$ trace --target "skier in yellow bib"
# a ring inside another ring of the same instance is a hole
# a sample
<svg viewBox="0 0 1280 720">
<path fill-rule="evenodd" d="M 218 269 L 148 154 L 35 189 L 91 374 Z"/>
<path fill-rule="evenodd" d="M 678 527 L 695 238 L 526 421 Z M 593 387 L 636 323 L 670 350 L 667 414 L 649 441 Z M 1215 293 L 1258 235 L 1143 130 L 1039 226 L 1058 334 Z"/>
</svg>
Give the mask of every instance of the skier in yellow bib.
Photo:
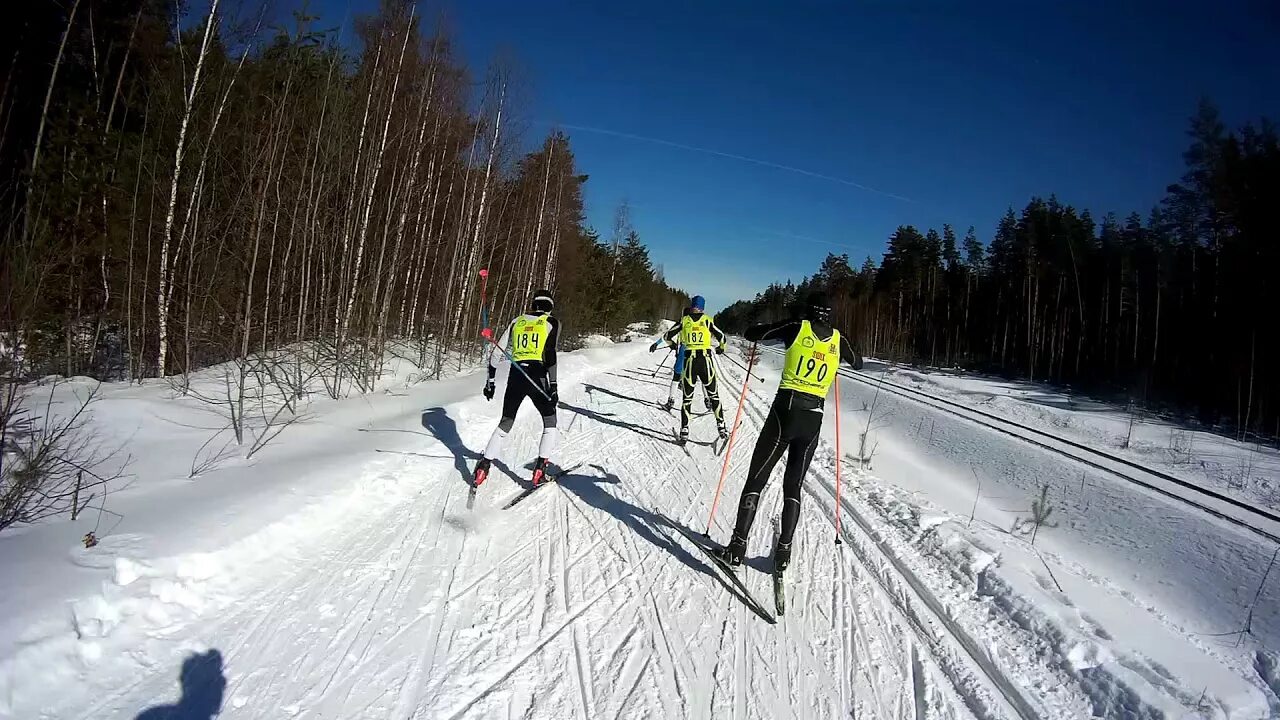
<svg viewBox="0 0 1280 720">
<path fill-rule="evenodd" d="M 507 348 L 516 367 L 512 367 L 504 394 L 502 415 L 474 472 L 473 487 L 481 485 L 489 473 L 492 461 L 498 456 L 514 424 L 517 413 L 525 398 L 529 399 L 542 417 L 543 431 L 531 480 L 536 487 L 547 475 L 548 460 L 557 443 L 557 415 L 558 391 L 556 370 L 559 321 L 551 314 L 554 306 L 550 291 L 539 290 L 530 302 L 530 312 L 516 317 L 498 342 L 499 346 Z M 484 395 L 487 400 L 492 400 L 496 392 L 495 379 L 498 362 L 505 356 L 491 349 Z"/>
<path fill-rule="evenodd" d="M 682 445 L 687 441 L 693 394 L 696 383 L 702 382 L 708 404 L 716 419 L 719 434 L 724 439 L 728 434 L 718 393 L 718 373 L 711 353 L 720 354 L 724 354 L 726 334 L 715 325 L 713 316 L 705 314 L 705 299 L 701 296 L 694 296 L 688 312 L 662 339 L 650 346 L 650 352 L 654 352 L 663 344 L 673 347 L 683 346 L 684 353 L 684 365 L 681 377 L 682 399 L 681 426 L 679 441 Z"/>
<path fill-rule="evenodd" d="M 741 564 L 760 497 L 772 471 L 785 452 L 788 456 L 784 476 L 784 497 L 780 531 L 774 551 L 775 573 L 780 574 L 789 564 L 792 543 L 799 517 L 801 484 L 813 457 L 822 423 L 825 399 L 841 360 L 855 369 L 861 369 L 862 359 L 843 336 L 829 325 L 830 307 L 825 293 L 814 293 L 807 300 L 801 318 L 768 325 L 756 325 L 746 331 L 745 338 L 753 342 L 779 340 L 788 348 L 778 390 L 755 447 L 738 507 L 736 525 L 729 544 L 716 552 L 721 560 L 732 567 Z"/>
</svg>

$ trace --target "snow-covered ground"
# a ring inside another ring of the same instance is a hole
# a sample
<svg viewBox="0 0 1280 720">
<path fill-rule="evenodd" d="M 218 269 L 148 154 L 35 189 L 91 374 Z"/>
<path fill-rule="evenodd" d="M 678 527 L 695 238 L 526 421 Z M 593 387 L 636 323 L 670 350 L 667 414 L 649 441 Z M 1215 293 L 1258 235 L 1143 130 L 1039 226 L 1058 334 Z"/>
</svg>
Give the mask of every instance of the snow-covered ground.
<svg viewBox="0 0 1280 720">
<path fill-rule="evenodd" d="M 508 510 L 500 509 L 524 488 L 540 428 L 527 410 L 497 471 L 481 489 L 474 510 L 465 509 L 469 472 L 500 411 L 479 397 L 480 373 L 424 383 L 388 380 L 378 392 L 343 400 L 313 400 L 299 422 L 246 461 L 241 450 L 190 480 L 191 459 L 221 420 L 208 406 L 177 399 L 165 385 L 107 388 L 94 422 L 127 443 L 137 480 L 107 502 L 119 518 L 95 514 L 0 533 L 0 718 L 132 718 L 150 707 L 177 705 L 187 717 L 265 718 L 633 718 L 874 718 L 1275 717 L 1280 710 L 1278 590 L 1263 591 L 1247 638 L 1213 636 L 1240 627 L 1270 553 L 1257 539 L 1099 478 L 1071 500 L 1052 495 L 1055 511 L 1032 545 L 1009 528 L 1041 483 L 1080 477 L 1068 463 L 902 401 L 881 399 L 870 471 L 854 461 L 867 387 L 842 383 L 840 545 L 835 544 L 835 412 L 808 477 L 787 613 L 774 626 L 750 611 L 679 529 L 698 534 L 705 528 L 723 458 L 697 442 L 686 453 L 667 439 L 677 420 L 658 406 L 669 385 L 639 340 L 562 355 L 562 480 Z M 752 446 L 777 382 L 776 357 L 764 357 L 761 382 L 748 381 L 741 425 L 710 537 L 726 538 Z M 767 492 L 741 577 L 757 598 L 769 598 L 770 516 L 778 512 L 780 488 L 775 480 Z M 744 375 L 722 362 L 727 416 L 733 417 Z M 709 443 L 714 426 L 706 415 L 694 421 L 693 439 Z M 101 543 L 87 550 L 77 541 L 96 525 Z M 974 473 L 984 482 L 973 523 Z"/>
<path fill-rule="evenodd" d="M 1115 453 L 1202 486 L 1263 506 L 1280 510 L 1280 450 L 1260 442 L 1243 443 L 1215 433 L 1190 428 L 1158 418 L 1043 385 L 947 371 L 927 371 L 891 366 L 886 374 L 889 380 L 983 409 Z"/>
</svg>

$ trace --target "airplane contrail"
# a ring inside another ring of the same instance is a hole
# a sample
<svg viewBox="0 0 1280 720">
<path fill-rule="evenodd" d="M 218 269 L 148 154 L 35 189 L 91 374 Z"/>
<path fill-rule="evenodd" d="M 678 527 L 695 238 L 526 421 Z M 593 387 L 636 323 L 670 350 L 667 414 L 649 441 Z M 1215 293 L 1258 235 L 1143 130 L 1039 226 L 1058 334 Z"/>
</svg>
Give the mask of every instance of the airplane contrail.
<svg viewBox="0 0 1280 720">
<path fill-rule="evenodd" d="M 624 132 L 594 127 L 561 123 L 555 123 L 560 127 L 662 145 L 690 151 L 702 153 L 785 171 L 817 179 L 833 182 L 909 203 L 916 203 L 911 198 L 875 188 L 846 179 L 752 157 L 645 136 Z"/>
</svg>

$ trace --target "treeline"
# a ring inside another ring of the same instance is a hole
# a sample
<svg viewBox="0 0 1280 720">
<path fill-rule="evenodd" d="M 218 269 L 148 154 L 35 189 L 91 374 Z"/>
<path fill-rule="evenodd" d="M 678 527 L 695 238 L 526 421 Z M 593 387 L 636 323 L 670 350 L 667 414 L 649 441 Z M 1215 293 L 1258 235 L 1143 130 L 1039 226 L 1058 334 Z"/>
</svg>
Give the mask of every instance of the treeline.
<svg viewBox="0 0 1280 720">
<path fill-rule="evenodd" d="M 902 225 L 891 237 L 878 268 L 870 257 L 856 270 L 845 256 L 829 255 L 815 274 L 799 284 L 775 284 L 751 301 L 738 302 L 716 316 L 725 327 L 737 332 L 750 322 L 786 317 L 796 300 L 815 287 L 833 293 L 838 321 L 868 354 L 907 362 L 966 367 L 1126 395 L 1138 404 L 1194 414 L 1200 421 L 1270 438 L 1280 435 L 1280 334 L 1275 330 L 1280 288 L 1274 277 L 1280 265 L 1280 146 L 1274 126 L 1265 120 L 1229 133 L 1211 104 L 1204 102 L 1190 123 L 1185 176 L 1145 218 L 1135 213 L 1121 220 L 1111 213 L 1096 222 L 1089 212 L 1050 199 L 1034 198 L 1016 215 L 1011 208 L 1000 220 L 989 243 L 981 243 L 972 227 L 962 239 L 945 224 L 941 232 Z"/>
<path fill-rule="evenodd" d="M 568 335 L 618 331 L 628 322 L 677 314 L 687 297 L 662 282 L 633 230 L 604 244 L 584 223 L 581 174 L 567 136 L 554 130 L 528 151 L 518 132 L 514 67 L 498 64 L 472 77 L 442 30 L 426 31 L 410 0 L 384 0 L 376 14 L 356 21 L 354 49 L 344 48 L 300 12 L 288 28 L 266 29 L 259 16 L 234 17 L 233 4 L 211 0 L 189 18 L 168 0 L 69 0 L 35 3 L 24 11 L 18 44 L 0 56 L 0 207 L 5 235 L 0 267 L 0 367 L 10 379 L 54 373 L 111 379 L 171 376 L 232 359 L 305 346 L 328 369 L 332 391 L 373 386 L 389 343 L 409 340 L 423 369 L 438 369 L 450 349 L 477 350 L 480 267 L 490 268 L 489 295 L 495 325 L 523 309 L 534 289 L 553 289 Z"/>
</svg>

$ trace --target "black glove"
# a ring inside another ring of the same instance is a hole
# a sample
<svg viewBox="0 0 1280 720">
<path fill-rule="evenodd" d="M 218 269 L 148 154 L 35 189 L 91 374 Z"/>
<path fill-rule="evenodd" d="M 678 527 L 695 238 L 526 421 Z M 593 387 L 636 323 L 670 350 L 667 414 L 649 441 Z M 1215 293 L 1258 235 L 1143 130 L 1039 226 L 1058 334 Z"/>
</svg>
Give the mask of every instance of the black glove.
<svg viewBox="0 0 1280 720">
<path fill-rule="evenodd" d="M 483 392 L 485 398 L 489 401 L 493 399 L 496 390 L 494 378 L 490 378 L 486 380 Z"/>
<path fill-rule="evenodd" d="M 725 346 L 723 345 L 718 345 L 715 351 L 717 355 L 722 355 L 725 353 Z"/>
<path fill-rule="evenodd" d="M 649 352 L 652 353 L 656 351 L 658 349 L 660 342 L 655 342 L 649 346 Z"/>
<path fill-rule="evenodd" d="M 559 401 L 558 392 L 558 382 L 551 382 L 549 386 L 549 396 L 553 405 L 558 405 Z"/>
</svg>

